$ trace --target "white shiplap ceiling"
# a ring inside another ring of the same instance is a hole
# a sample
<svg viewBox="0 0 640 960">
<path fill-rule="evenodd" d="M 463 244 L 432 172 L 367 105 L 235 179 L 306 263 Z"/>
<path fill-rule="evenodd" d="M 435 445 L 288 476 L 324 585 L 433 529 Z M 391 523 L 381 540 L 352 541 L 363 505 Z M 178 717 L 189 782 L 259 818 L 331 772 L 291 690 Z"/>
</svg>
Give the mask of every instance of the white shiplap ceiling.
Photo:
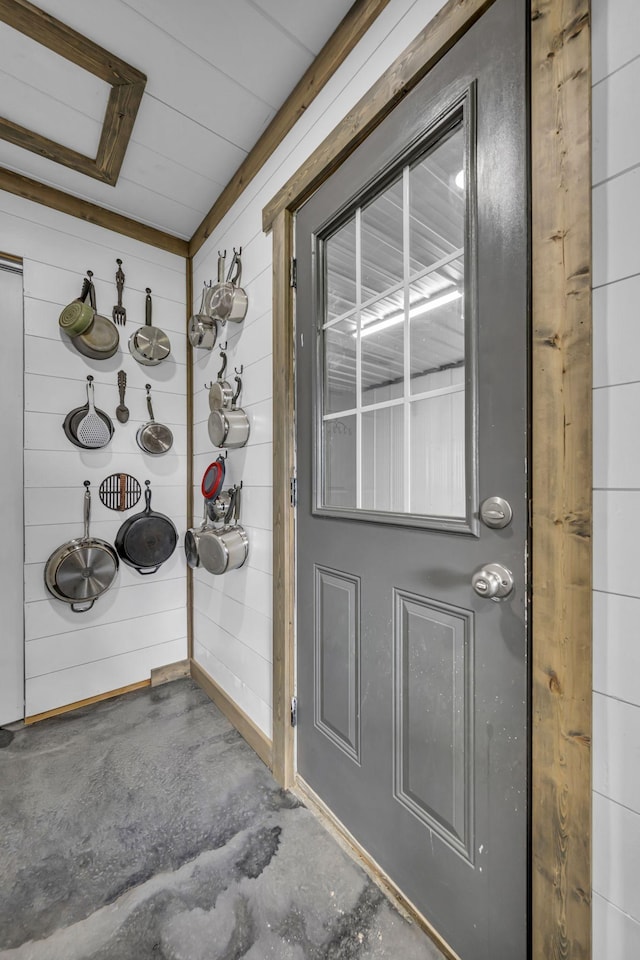
<svg viewBox="0 0 640 960">
<path fill-rule="evenodd" d="M 36 5 L 147 75 L 146 88 L 117 185 L 112 187 L 0 139 L 0 166 L 21 174 L 188 240 L 240 164 L 351 6 L 351 0 L 41 0 Z M 101 81 L 0 22 L 0 115 L 72 148 L 95 155 L 109 87 Z"/>
</svg>

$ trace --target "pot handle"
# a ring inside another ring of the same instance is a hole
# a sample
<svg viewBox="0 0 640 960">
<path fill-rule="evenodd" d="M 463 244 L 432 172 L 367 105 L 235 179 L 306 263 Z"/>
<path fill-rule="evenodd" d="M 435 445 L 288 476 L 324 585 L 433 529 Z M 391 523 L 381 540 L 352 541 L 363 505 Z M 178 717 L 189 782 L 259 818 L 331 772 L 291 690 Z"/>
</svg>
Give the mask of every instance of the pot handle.
<svg viewBox="0 0 640 960">
<path fill-rule="evenodd" d="M 151 385 L 147 383 L 145 386 L 147 393 L 146 401 L 147 399 L 147 406 L 151 422 L 155 422 L 151 399 L 150 391 L 151 389 Z"/>
<path fill-rule="evenodd" d="M 230 524 L 233 518 L 234 511 L 238 487 L 234 486 L 231 490 L 229 506 L 224 516 L 223 521 L 225 525 Z"/>
<path fill-rule="evenodd" d="M 234 254 L 226 281 L 230 283 L 239 289 L 240 285 L 242 272 L 241 256 L 242 248 L 241 246 L 237 252 L 234 247 Z"/>
<path fill-rule="evenodd" d="M 157 564 L 156 566 L 147 568 L 142 568 L 138 567 L 136 568 L 139 574 L 144 575 L 151 575 L 157 572 L 161 565 L 162 564 Z"/>
<path fill-rule="evenodd" d="M 83 515 L 84 529 L 83 540 L 88 540 L 90 536 L 90 532 L 89 528 L 90 520 L 91 495 L 89 490 L 90 482 L 89 480 L 84 481 L 85 490 L 83 508 Z"/>
<path fill-rule="evenodd" d="M 94 311 L 97 311 L 96 302 L 95 288 L 92 279 L 93 275 L 93 271 L 87 269 L 88 285 L 88 293 L 89 291 L 90 304 Z"/>
<path fill-rule="evenodd" d="M 152 309 L 151 292 L 151 288 L 146 288 L 145 313 L 145 325 L 150 326 L 152 325 Z"/>
<path fill-rule="evenodd" d="M 150 481 L 146 479 L 145 483 L 146 487 L 145 492 L 145 508 L 144 512 L 147 516 L 151 514 L 151 498 Z"/>
<path fill-rule="evenodd" d="M 221 381 L 224 375 L 226 369 L 227 363 L 227 356 L 225 351 L 220 350 L 220 355 L 222 362 L 221 367 L 217 374 L 218 381 Z"/>
<path fill-rule="evenodd" d="M 75 613 L 81 613 L 89 611 L 93 607 L 96 598 L 94 598 L 89 601 L 81 601 L 82 604 L 89 604 L 83 606 L 80 604 L 75 602 L 70 605 L 71 610 Z"/>
<path fill-rule="evenodd" d="M 236 391 L 232 399 L 232 408 L 235 409 L 242 389 L 242 381 L 240 377 L 236 375 L 235 378 L 237 385 Z"/>
<path fill-rule="evenodd" d="M 90 282 L 88 277 L 85 277 L 83 280 L 81 293 L 79 298 L 78 298 L 81 302 L 85 302 L 88 295 L 90 291 Z"/>
<path fill-rule="evenodd" d="M 234 501 L 234 523 L 239 525 L 240 517 L 241 493 L 242 485 L 242 481 L 239 486 L 236 487 L 236 495 Z"/>
<path fill-rule="evenodd" d="M 224 281 L 225 264 L 226 256 L 226 249 L 223 254 L 218 251 L 218 256 L 217 275 L 218 283 L 223 283 Z"/>
</svg>

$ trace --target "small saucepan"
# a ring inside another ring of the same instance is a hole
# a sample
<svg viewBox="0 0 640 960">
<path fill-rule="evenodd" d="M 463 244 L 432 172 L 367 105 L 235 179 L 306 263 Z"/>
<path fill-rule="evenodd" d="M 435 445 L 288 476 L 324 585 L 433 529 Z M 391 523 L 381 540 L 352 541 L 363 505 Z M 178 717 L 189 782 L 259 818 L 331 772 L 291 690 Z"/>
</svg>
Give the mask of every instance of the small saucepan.
<svg viewBox="0 0 640 960">
<path fill-rule="evenodd" d="M 217 380 L 209 387 L 209 405 L 211 411 L 218 410 L 226 410 L 231 408 L 233 399 L 233 389 L 230 383 L 224 379 L 224 375 L 227 364 L 227 354 L 221 349 L 220 354 L 222 365 L 217 375 Z"/>
<path fill-rule="evenodd" d="M 158 456 L 167 453 L 173 445 L 173 435 L 169 427 L 156 421 L 154 416 L 150 393 L 151 385 L 146 383 L 147 398 L 147 404 L 150 420 L 139 428 L 136 435 L 136 442 L 143 451 L 153 456 Z"/>
<path fill-rule="evenodd" d="M 228 321 L 233 322 L 241 322 L 246 315 L 248 306 L 248 298 L 246 292 L 240 287 L 242 269 L 241 258 L 242 247 L 237 252 L 234 247 L 234 254 L 229 271 L 226 282 L 217 284 L 213 287 L 210 302 L 210 314 L 213 319 L 224 323 Z"/>
<path fill-rule="evenodd" d="M 250 430 L 250 425 L 248 417 L 244 410 L 236 405 L 242 386 L 241 378 L 237 375 L 235 379 L 237 386 L 236 392 L 232 399 L 232 407 L 228 410 L 214 410 L 210 413 L 208 423 L 208 430 L 211 441 L 216 447 L 238 448 L 244 446 L 247 442 Z"/>
<path fill-rule="evenodd" d="M 202 300 L 199 312 L 191 316 L 189 321 L 188 336 L 192 347 L 205 350 L 212 350 L 215 344 L 217 336 L 217 325 L 215 321 L 211 319 L 208 307 L 212 289 L 211 285 L 205 283 L 202 296 Z"/>
</svg>

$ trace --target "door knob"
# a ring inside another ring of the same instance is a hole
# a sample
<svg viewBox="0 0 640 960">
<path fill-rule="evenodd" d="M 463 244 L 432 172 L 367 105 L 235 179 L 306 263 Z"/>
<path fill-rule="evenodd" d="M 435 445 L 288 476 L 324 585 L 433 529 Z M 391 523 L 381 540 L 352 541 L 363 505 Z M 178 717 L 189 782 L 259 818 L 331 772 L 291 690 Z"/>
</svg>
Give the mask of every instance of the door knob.
<svg viewBox="0 0 640 960">
<path fill-rule="evenodd" d="M 472 585 L 474 590 L 479 596 L 488 598 L 497 601 L 504 599 L 513 591 L 514 581 L 511 571 L 499 563 L 488 563 L 474 573 L 472 579 Z"/>
</svg>

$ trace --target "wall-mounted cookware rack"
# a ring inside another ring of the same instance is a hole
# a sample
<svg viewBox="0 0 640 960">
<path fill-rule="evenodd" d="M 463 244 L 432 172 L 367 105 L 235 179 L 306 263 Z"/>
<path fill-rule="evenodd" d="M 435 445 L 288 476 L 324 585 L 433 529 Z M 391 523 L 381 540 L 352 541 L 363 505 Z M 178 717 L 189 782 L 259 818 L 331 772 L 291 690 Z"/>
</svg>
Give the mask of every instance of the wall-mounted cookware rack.
<svg viewBox="0 0 640 960">
<path fill-rule="evenodd" d="M 74 613 L 90 610 L 98 597 L 113 585 L 121 560 L 142 575 L 154 574 L 174 551 L 178 540 L 177 528 L 170 518 L 151 509 L 151 481 L 145 480 L 145 510 L 126 518 L 118 531 L 113 545 L 90 536 L 89 529 L 91 504 L 90 483 L 85 480 L 84 515 L 84 535 L 54 550 L 45 567 L 45 586 L 53 597 L 68 604 Z M 87 270 L 81 286 L 80 295 L 63 309 L 59 317 L 59 328 L 79 355 L 94 361 L 108 360 L 115 355 L 120 345 L 119 328 L 124 327 L 129 318 L 123 300 L 125 277 L 121 259 L 117 257 L 115 274 L 116 302 L 109 317 L 98 313 L 92 270 Z M 86 402 L 72 409 L 65 418 L 62 427 L 71 444 L 86 451 L 99 450 L 109 444 L 116 428 L 114 420 L 96 404 L 94 377 L 89 373 L 86 378 Z M 171 350 L 170 340 L 164 331 L 152 324 L 151 288 L 146 287 L 145 322 L 129 336 L 128 346 L 131 356 L 142 366 L 156 366 L 168 358 Z M 130 473 L 111 473 L 100 483 L 99 498 L 106 508 L 121 512 L 134 509 L 142 493 L 140 481 Z M 136 442 L 142 454 L 157 457 L 171 450 L 173 438 L 170 428 L 155 420 L 151 399 L 151 383 L 145 386 L 149 420 L 137 429 Z M 123 369 L 117 373 L 117 388 L 120 402 L 115 409 L 115 419 L 119 428 L 125 427 L 131 414 L 124 401 L 128 377 Z"/>
</svg>

